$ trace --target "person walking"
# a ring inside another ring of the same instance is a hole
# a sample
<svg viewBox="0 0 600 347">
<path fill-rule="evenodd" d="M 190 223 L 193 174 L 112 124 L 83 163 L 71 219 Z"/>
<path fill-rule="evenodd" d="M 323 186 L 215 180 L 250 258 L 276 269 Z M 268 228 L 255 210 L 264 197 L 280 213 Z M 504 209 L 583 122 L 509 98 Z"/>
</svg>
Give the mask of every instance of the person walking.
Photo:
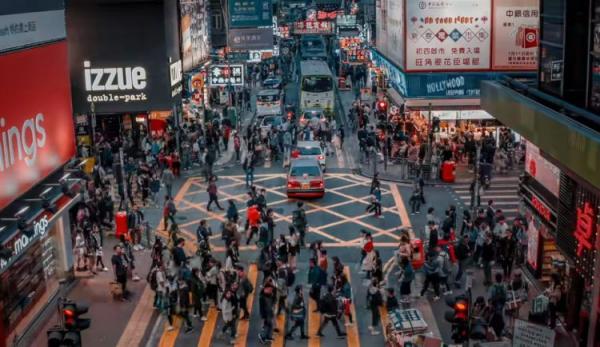
<svg viewBox="0 0 600 347">
<path fill-rule="evenodd" d="M 455 248 L 455 255 L 457 260 L 458 266 L 457 272 L 455 278 L 455 284 L 456 288 L 460 288 L 462 276 L 464 271 L 471 256 L 471 249 L 469 245 L 469 234 L 464 234 L 458 244 Z"/>
<path fill-rule="evenodd" d="M 420 295 L 423 296 L 428 289 L 430 284 L 433 285 L 435 296 L 433 299 L 435 301 L 439 300 L 440 297 L 439 280 L 438 276 L 439 272 L 439 265 L 436 259 L 437 257 L 434 252 L 430 252 L 427 256 L 427 260 L 424 265 L 423 268 L 425 276 L 425 281 L 422 289 Z"/>
<path fill-rule="evenodd" d="M 484 286 L 488 286 L 492 284 L 491 280 L 492 272 L 492 268 L 495 258 L 495 250 L 491 235 L 487 234 L 485 236 L 485 240 L 482 247 L 481 254 L 481 258 L 483 266 L 484 278 Z"/>
<path fill-rule="evenodd" d="M 401 261 L 402 274 L 400 280 L 400 290 L 401 302 L 406 303 L 410 302 L 410 298 L 411 290 L 412 283 L 415 278 L 415 273 L 410 260 L 406 257 L 403 257 Z"/>
<path fill-rule="evenodd" d="M 228 207 L 226 216 L 227 220 L 234 223 L 238 223 L 239 217 L 239 216 L 238 210 L 233 199 L 229 199 L 228 202 Z"/>
<path fill-rule="evenodd" d="M 238 267 L 238 277 L 240 281 L 239 294 L 240 308 L 243 314 L 243 316 L 239 319 L 244 320 L 249 320 L 249 313 L 247 306 L 247 299 L 249 295 L 253 292 L 254 288 L 252 284 L 248 278 L 247 275 L 242 267 Z"/>
<path fill-rule="evenodd" d="M 163 217 L 164 231 L 167 231 L 168 227 L 168 221 L 170 220 L 172 224 L 172 225 L 176 225 L 176 223 L 174 217 L 175 216 L 177 211 L 176 208 L 175 204 L 172 199 L 169 195 L 165 195 L 165 202 L 163 206 Z"/>
<path fill-rule="evenodd" d="M 114 253 L 111 259 L 111 261 L 113 268 L 113 273 L 115 277 L 115 281 L 121 285 L 122 293 L 122 300 L 124 301 L 128 299 L 129 295 L 127 288 L 127 272 L 128 274 L 127 266 L 127 262 L 126 262 L 122 247 L 120 245 L 116 245 L 112 248 L 114 249 Z"/>
<path fill-rule="evenodd" d="M 231 290 L 226 290 L 221 300 L 221 309 L 222 317 L 224 324 L 221 331 L 221 335 L 224 336 L 227 330 L 230 330 L 230 343 L 235 345 L 236 339 L 236 318 L 238 309 L 236 303 L 234 299 L 234 295 Z"/>
<path fill-rule="evenodd" d="M 322 315 L 322 318 L 317 334 L 318 337 L 324 337 L 323 330 L 327 325 L 330 321 L 332 323 L 337 333 L 338 338 L 342 338 L 346 336 L 346 333 L 341 331 L 337 318 L 337 314 L 338 310 L 337 305 L 337 301 L 333 293 L 334 287 L 330 285 L 328 285 L 326 294 L 319 300 L 319 309 Z"/>
<path fill-rule="evenodd" d="M 193 327 L 189 316 L 190 298 L 190 289 L 187 283 L 184 279 L 180 277 L 178 281 L 178 288 L 179 294 L 178 292 L 179 306 L 179 313 L 180 317 L 184 320 L 186 328 L 183 332 L 188 333 L 193 330 Z"/>
<path fill-rule="evenodd" d="M 259 295 L 259 306 L 260 316 L 263 322 L 262 325 L 262 331 L 259 333 L 258 338 L 259 342 L 263 344 L 272 342 L 273 340 L 272 336 L 273 326 L 275 299 L 274 287 L 270 285 L 265 285 L 262 289 Z"/>
<path fill-rule="evenodd" d="M 167 166 L 163 172 L 162 175 L 161 179 L 163 184 L 164 184 L 166 190 L 166 194 L 168 197 L 172 197 L 172 190 L 173 184 L 175 180 L 175 177 L 170 167 Z"/>
<path fill-rule="evenodd" d="M 371 335 L 379 335 L 380 333 L 377 329 L 380 323 L 380 316 L 379 309 L 383 304 L 383 299 L 379 285 L 379 281 L 375 278 L 373 278 L 369 287 L 367 297 L 368 295 L 368 306 L 371 312 L 371 324 L 369 328 Z"/>
<path fill-rule="evenodd" d="M 285 336 L 286 339 L 293 340 L 293 335 L 296 329 L 300 328 L 300 339 L 307 339 L 309 338 L 305 333 L 306 304 L 304 298 L 302 287 L 301 285 L 297 285 L 294 290 L 295 294 L 291 307 L 290 314 L 290 318 L 293 323 L 293 325 Z"/>
<path fill-rule="evenodd" d="M 303 207 L 303 202 L 299 201 L 297 204 L 297 209 L 293 211 L 292 220 L 292 224 L 296 229 L 299 234 L 300 247 L 305 247 L 305 235 L 308 224 L 307 222 L 306 213 Z"/>
<path fill-rule="evenodd" d="M 218 194 L 218 189 L 216 183 L 217 179 L 216 176 L 211 176 L 209 180 L 209 183 L 206 191 L 208 192 L 209 196 L 209 200 L 206 207 L 207 211 L 211 211 L 210 207 L 213 202 L 216 204 L 219 210 L 224 210 L 224 208 L 219 204 L 218 197 L 217 192 Z"/>
<path fill-rule="evenodd" d="M 203 304 L 206 294 L 206 284 L 202 274 L 199 268 L 192 268 L 192 275 L 190 279 L 190 289 L 192 294 L 193 308 L 193 318 L 200 317 L 201 321 L 206 321 L 207 319 L 203 312 Z"/>
<path fill-rule="evenodd" d="M 411 215 L 418 214 L 420 213 L 421 201 L 422 201 L 421 197 L 421 193 L 419 189 L 420 188 L 415 188 L 409 200 L 411 208 Z"/>
<path fill-rule="evenodd" d="M 253 185 L 254 181 L 254 154 L 252 151 L 248 151 L 248 152 L 242 166 L 245 174 L 245 183 L 246 187 L 250 187 Z"/>
</svg>

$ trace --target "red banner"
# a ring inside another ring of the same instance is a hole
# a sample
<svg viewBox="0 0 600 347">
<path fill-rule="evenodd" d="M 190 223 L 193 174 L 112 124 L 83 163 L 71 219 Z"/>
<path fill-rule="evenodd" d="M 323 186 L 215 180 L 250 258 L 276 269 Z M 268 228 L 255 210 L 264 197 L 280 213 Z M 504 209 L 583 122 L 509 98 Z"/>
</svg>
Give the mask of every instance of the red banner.
<svg viewBox="0 0 600 347">
<path fill-rule="evenodd" d="M 75 146 L 67 50 L 67 42 L 62 42 L 14 52 L 10 54 L 0 55 L 0 95 L 4 96 L 0 106 L 0 210 L 24 193 L 74 156 Z"/>
</svg>

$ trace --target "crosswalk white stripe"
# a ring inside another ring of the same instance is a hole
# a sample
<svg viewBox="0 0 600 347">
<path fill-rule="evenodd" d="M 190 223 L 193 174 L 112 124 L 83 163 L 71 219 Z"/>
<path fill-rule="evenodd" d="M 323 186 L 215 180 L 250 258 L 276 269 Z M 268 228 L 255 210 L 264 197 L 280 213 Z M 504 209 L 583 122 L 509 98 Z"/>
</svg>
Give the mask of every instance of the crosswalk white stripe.
<svg viewBox="0 0 600 347">
<path fill-rule="evenodd" d="M 516 187 L 512 187 L 511 189 L 488 189 L 484 191 L 487 193 L 489 192 L 494 193 L 508 193 L 517 192 L 517 191 Z M 453 190 L 457 193 L 470 193 L 470 190 L 460 189 L 458 190 Z"/>
<path fill-rule="evenodd" d="M 519 177 L 517 176 L 510 176 L 506 177 L 500 176 L 502 177 L 492 177 L 491 181 L 493 185 L 496 182 L 500 182 L 504 183 L 511 182 L 519 182 Z M 472 182 L 473 178 L 466 178 L 462 179 L 457 179 L 456 182 L 463 183 Z"/>
<path fill-rule="evenodd" d="M 510 188 L 517 189 L 518 185 L 516 184 L 492 184 L 489 189 L 505 189 Z M 456 184 L 452 185 L 453 189 L 470 189 L 471 185 L 472 184 Z"/>
</svg>

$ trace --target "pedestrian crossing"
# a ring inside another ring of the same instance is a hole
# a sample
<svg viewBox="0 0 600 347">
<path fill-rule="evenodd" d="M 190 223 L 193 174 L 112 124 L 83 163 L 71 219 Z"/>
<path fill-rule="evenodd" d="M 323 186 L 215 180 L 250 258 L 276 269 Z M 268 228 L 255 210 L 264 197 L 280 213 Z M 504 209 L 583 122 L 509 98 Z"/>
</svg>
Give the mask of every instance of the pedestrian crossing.
<svg viewBox="0 0 600 347">
<path fill-rule="evenodd" d="M 196 346 L 200 347 L 219 346 L 234 346 L 238 347 L 255 346 L 262 346 L 255 335 L 261 330 L 262 322 L 259 315 L 258 296 L 261 288 L 258 270 L 256 264 L 250 264 L 248 272 L 248 277 L 255 289 L 248 297 L 248 310 L 250 314 L 250 320 L 241 320 L 237 322 L 237 336 L 233 344 L 229 339 L 221 338 L 220 331 L 223 325 L 221 314 L 216 307 L 210 307 L 207 314 L 207 320 L 203 322 L 196 318 L 192 318 L 193 330 L 188 333 L 185 332 L 185 324 L 180 317 L 175 317 L 172 331 L 167 329 L 168 323 L 161 324 L 159 330 L 159 336 L 154 344 L 147 344 L 163 347 Z M 384 345 L 384 335 L 372 336 L 365 325 L 370 323 L 370 316 L 364 308 L 362 297 L 366 294 L 366 287 L 360 288 L 353 289 L 353 299 L 350 307 L 354 321 L 352 325 L 343 326 L 348 321 L 347 317 L 340 319 L 340 328 L 347 333 L 347 337 L 342 339 L 336 338 L 331 324 L 324 329 L 324 337 L 316 336 L 322 319 L 321 315 L 317 310 L 317 302 L 308 297 L 308 289 L 304 289 L 307 308 L 305 327 L 309 339 L 299 339 L 297 335 L 292 339 L 285 339 L 285 334 L 292 326 L 286 311 L 275 317 L 275 325 L 280 331 L 273 334 L 273 342 L 266 344 L 272 347 L 294 347 L 298 346 L 318 347 L 322 346 L 341 347 L 360 347 L 361 343 L 366 346 L 371 345 Z M 304 284 L 308 269 L 303 267 L 297 274 L 296 284 Z M 344 266 L 344 272 L 350 280 L 353 271 L 355 276 L 359 276 L 351 266 Z M 291 286 L 288 298 L 288 306 L 294 295 Z M 356 304 L 358 299 L 361 304 Z"/>
<path fill-rule="evenodd" d="M 489 189 L 486 190 L 482 189 L 481 192 L 480 202 L 481 206 L 487 206 L 488 200 L 493 200 L 495 208 L 503 211 L 505 217 L 509 220 L 513 219 L 519 215 L 520 196 L 519 195 L 519 176 L 501 176 L 493 178 Z M 471 207 L 471 182 L 461 181 L 451 186 L 451 188 L 457 201 L 466 207 Z"/>
</svg>

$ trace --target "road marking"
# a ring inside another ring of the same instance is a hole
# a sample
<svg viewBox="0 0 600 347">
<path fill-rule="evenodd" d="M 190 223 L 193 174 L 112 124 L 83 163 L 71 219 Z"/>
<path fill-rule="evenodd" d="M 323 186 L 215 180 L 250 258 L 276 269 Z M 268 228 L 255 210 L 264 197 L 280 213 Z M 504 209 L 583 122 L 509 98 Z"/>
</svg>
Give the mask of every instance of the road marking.
<svg viewBox="0 0 600 347">
<path fill-rule="evenodd" d="M 309 336 L 308 347 L 320 347 L 320 337 L 316 336 L 319 328 L 320 322 L 320 316 L 319 312 L 314 312 L 317 308 L 317 304 L 311 297 L 307 300 L 309 300 L 308 329 Z"/>
<path fill-rule="evenodd" d="M 391 184 L 390 189 L 391 187 L 391 192 L 395 202 L 402 224 L 407 226 L 412 229 L 412 226 L 410 218 L 409 218 L 407 210 L 402 199 L 402 197 L 399 191 L 397 186 L 395 184 Z"/>
<path fill-rule="evenodd" d="M 164 330 L 159 343 L 159 347 L 173 347 L 179 334 L 182 325 L 182 321 L 180 317 L 176 316 L 173 321 L 173 325 L 174 329 L 172 331 L 168 331 L 167 328 L 169 325 L 168 320 L 164 326 Z"/>
<path fill-rule="evenodd" d="M 360 347 L 360 340 L 359 338 L 357 317 L 354 302 L 353 296 L 352 299 L 350 309 L 351 314 L 354 320 L 353 324 L 347 327 L 346 331 L 347 335 L 347 343 L 348 347 Z M 351 275 L 350 270 L 348 266 L 344 266 L 344 273 L 349 283 L 351 283 Z M 349 319 L 345 314 L 345 321 L 349 321 Z"/>
<path fill-rule="evenodd" d="M 383 305 L 379 308 L 380 313 L 380 317 L 383 335 L 385 340 L 387 340 L 387 331 L 386 329 L 389 323 L 389 320 L 387 308 Z"/>
<path fill-rule="evenodd" d="M 247 298 L 247 306 L 249 314 L 252 312 L 253 306 L 254 298 L 257 288 L 256 284 L 258 275 L 257 266 L 256 264 L 251 264 L 248 269 L 248 273 L 247 275 L 249 280 L 252 284 L 255 289 Z M 237 327 L 238 337 L 235 345 L 241 347 L 246 346 L 250 319 L 246 320 L 240 320 Z"/>
<path fill-rule="evenodd" d="M 149 325 L 153 315 L 153 299 L 154 291 L 151 289 L 149 284 L 147 284 L 144 289 L 142 295 L 123 332 L 117 344 L 117 347 L 124 347 L 139 346 Z M 187 179 L 183 184 L 174 198 L 175 202 L 181 201 L 194 180 Z M 160 222 L 155 230 L 155 234 L 163 234 Z"/>
<path fill-rule="evenodd" d="M 281 314 L 276 317 L 276 326 L 279 330 L 279 333 L 274 336 L 274 339 L 272 343 L 271 342 L 271 347 L 283 347 L 285 344 L 285 339 L 286 329 L 285 325 L 286 321 L 286 315 L 284 310 Z"/>
<path fill-rule="evenodd" d="M 197 347 L 207 347 L 211 346 L 211 343 L 215 328 L 216 328 L 218 317 L 218 312 L 216 307 L 210 307 L 207 314 L 207 319 L 204 323 L 198 343 Z"/>
</svg>

